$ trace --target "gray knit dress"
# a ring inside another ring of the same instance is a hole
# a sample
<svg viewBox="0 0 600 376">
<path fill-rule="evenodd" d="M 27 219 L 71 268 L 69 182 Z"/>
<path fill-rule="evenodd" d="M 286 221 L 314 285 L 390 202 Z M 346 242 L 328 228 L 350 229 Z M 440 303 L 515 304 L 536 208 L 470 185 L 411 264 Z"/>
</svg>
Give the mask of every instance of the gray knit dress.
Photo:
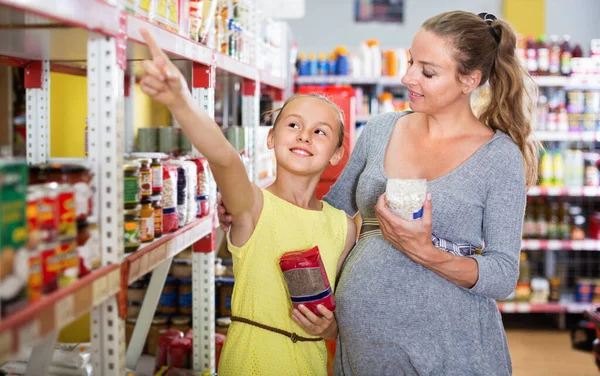
<svg viewBox="0 0 600 376">
<path fill-rule="evenodd" d="M 464 163 L 448 174 L 429 182 L 433 211 L 433 234 L 457 243 L 469 243 L 478 247 L 485 245 L 483 254 L 471 256 L 478 262 L 479 278 L 474 288 L 466 289 L 458 286 L 411 260 L 378 235 L 359 241 L 346 260 L 336 291 L 339 333 L 334 374 L 348 376 L 389 375 L 511 375 L 512 367 L 503 325 L 495 300 L 507 297 L 514 289 L 517 280 L 523 219 L 526 201 L 526 188 L 522 154 L 511 138 L 498 130 L 492 138 Z M 404 113 L 390 113 L 373 118 L 366 126 L 343 173 L 324 200 L 353 217 L 358 211 L 363 218 L 374 218 L 377 199 L 385 190 L 387 177 L 383 165 L 385 149 L 395 124 Z"/>
</svg>

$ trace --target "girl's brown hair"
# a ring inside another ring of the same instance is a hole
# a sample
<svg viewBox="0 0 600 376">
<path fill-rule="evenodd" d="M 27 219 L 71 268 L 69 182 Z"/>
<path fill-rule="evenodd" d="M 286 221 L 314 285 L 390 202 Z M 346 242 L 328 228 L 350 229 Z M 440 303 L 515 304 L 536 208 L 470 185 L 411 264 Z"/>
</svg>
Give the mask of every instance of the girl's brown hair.
<svg viewBox="0 0 600 376">
<path fill-rule="evenodd" d="M 509 135 L 519 148 L 523 155 L 527 186 L 536 185 L 538 172 L 538 157 L 539 143 L 531 138 L 532 131 L 530 121 L 536 95 L 534 82 L 521 64 L 516 53 L 516 34 L 507 22 L 490 17 L 485 17 L 492 20 L 487 21 L 475 14 L 462 11 L 453 11 L 440 14 L 425 21 L 422 28 L 447 40 L 454 54 L 454 58 L 458 65 L 458 75 L 467 75 L 477 70 L 481 71 L 481 86 L 488 82 L 490 90 L 489 101 L 479 113 L 479 120 L 493 130 L 500 130 Z"/>
<path fill-rule="evenodd" d="M 287 105 L 293 101 L 300 98 L 314 98 L 325 101 L 327 103 L 334 109 L 337 115 L 339 122 L 340 127 L 339 136 L 337 147 L 341 147 L 343 144 L 345 132 L 344 127 L 344 123 L 343 114 L 340 108 L 336 104 L 326 97 L 322 95 L 310 93 L 311 94 L 296 94 L 287 99 L 281 107 L 277 109 L 266 111 L 262 114 L 264 118 L 273 114 L 277 113 L 273 124 L 273 128 L 276 127 L 280 119 L 281 114 Z"/>
</svg>

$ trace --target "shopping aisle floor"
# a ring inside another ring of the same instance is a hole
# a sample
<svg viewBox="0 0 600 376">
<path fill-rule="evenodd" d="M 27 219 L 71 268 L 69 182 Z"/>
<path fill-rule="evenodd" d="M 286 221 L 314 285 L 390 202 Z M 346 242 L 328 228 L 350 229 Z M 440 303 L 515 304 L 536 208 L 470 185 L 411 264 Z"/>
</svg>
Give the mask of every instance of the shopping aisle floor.
<svg viewBox="0 0 600 376">
<path fill-rule="evenodd" d="M 599 376 L 600 372 L 595 368 L 592 354 L 571 349 L 570 331 L 546 330 L 507 329 L 508 342 L 513 363 L 513 376 Z"/>
</svg>

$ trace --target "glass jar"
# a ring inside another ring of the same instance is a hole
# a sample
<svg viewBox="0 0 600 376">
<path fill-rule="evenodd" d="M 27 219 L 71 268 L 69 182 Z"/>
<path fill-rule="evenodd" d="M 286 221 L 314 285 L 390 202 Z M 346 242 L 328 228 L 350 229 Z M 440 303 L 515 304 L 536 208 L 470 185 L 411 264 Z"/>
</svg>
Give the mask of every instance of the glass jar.
<svg viewBox="0 0 600 376">
<path fill-rule="evenodd" d="M 171 324 L 170 328 L 178 330 L 184 333 L 185 333 L 190 329 L 191 319 L 190 317 L 184 316 L 176 316 L 171 319 Z"/>
<path fill-rule="evenodd" d="M 86 219 L 92 212 L 92 191 L 90 185 L 92 175 L 86 167 L 74 164 L 52 164 L 45 167 L 43 173 L 47 182 L 55 182 L 61 184 L 67 184 L 72 187 L 75 195 L 75 202 L 77 221 Z"/>
<path fill-rule="evenodd" d="M 160 331 L 168 329 L 168 318 L 165 316 L 155 316 L 152 321 L 150 329 L 148 333 L 146 344 L 147 348 L 147 353 L 153 356 L 155 356 L 160 335 Z"/>
<path fill-rule="evenodd" d="M 128 317 L 126 321 L 126 326 L 125 330 L 126 338 L 126 346 L 128 346 L 130 341 L 133 334 L 134 329 L 137 322 L 137 316 L 133 316 L 135 317 Z"/>
<path fill-rule="evenodd" d="M 162 235 L 163 229 L 163 218 L 162 197 L 160 194 L 154 194 L 152 197 L 152 205 L 154 212 L 154 237 L 159 239 Z"/>
<path fill-rule="evenodd" d="M 139 195 L 140 183 L 140 179 L 139 164 L 134 162 L 129 162 L 123 166 L 124 172 L 124 209 L 135 209 L 139 204 L 140 197 Z"/>
<path fill-rule="evenodd" d="M 163 188 L 163 178 L 162 163 L 159 158 L 153 158 L 151 163 L 152 175 L 152 190 L 153 194 L 162 192 Z"/>
<path fill-rule="evenodd" d="M 90 247 L 92 246 L 88 242 L 91 237 L 91 234 L 89 230 L 89 225 L 86 219 L 82 221 L 78 221 L 77 226 L 77 252 L 79 256 L 80 261 L 80 265 L 79 276 L 80 278 L 90 273 L 92 269 L 91 254 Z"/>
<path fill-rule="evenodd" d="M 179 296 L 179 313 L 182 315 L 192 315 L 192 279 L 179 279 L 179 286 L 178 290 Z"/>
<path fill-rule="evenodd" d="M 144 197 L 141 201 L 142 204 L 140 212 L 141 229 L 140 234 L 140 240 L 145 243 L 150 242 L 154 240 L 154 230 L 155 226 L 154 221 L 154 209 L 152 206 L 152 200 L 148 197 Z"/>
<path fill-rule="evenodd" d="M 139 172 L 140 170 L 140 192 L 141 198 L 148 197 L 152 196 L 152 176 L 151 159 L 139 159 L 140 167 Z"/>
<path fill-rule="evenodd" d="M 129 209 L 124 211 L 124 232 L 125 252 L 128 253 L 134 252 L 138 250 L 141 244 L 140 239 L 140 210 L 139 206 L 135 209 Z"/>
<path fill-rule="evenodd" d="M 172 277 L 167 277 L 160 297 L 158 306 L 155 312 L 165 315 L 173 315 L 177 312 L 178 298 L 178 286 L 177 284 L 178 280 Z"/>
</svg>

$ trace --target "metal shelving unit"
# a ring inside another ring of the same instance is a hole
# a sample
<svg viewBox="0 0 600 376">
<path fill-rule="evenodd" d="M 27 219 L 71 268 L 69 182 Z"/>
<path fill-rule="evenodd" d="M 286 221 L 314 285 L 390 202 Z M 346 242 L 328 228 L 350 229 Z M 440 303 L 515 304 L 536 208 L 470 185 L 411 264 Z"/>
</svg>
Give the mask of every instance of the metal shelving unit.
<svg viewBox="0 0 600 376">
<path fill-rule="evenodd" d="M 35 346 L 27 371 L 28 375 L 45 375 L 59 330 L 87 312 L 91 312 L 92 363 L 95 375 L 123 375 L 127 370 L 134 371 L 173 257 L 193 244 L 193 368 L 199 372 L 215 372 L 214 326 L 214 283 L 215 215 L 202 218 L 141 248 L 133 254 L 125 254 L 123 244 L 123 192 L 122 181 L 123 153 L 131 149 L 133 130 L 132 101 L 126 105 L 126 92 L 130 92 L 136 75 L 140 69 L 139 61 L 149 57 L 148 50 L 141 41 L 140 28 L 147 28 L 163 49 L 188 73 L 193 99 L 214 118 L 214 91 L 217 69 L 243 79 L 243 126 L 259 127 L 259 96 L 262 85 L 282 97 L 288 79 L 216 52 L 198 43 L 127 13 L 111 2 L 98 0 L 64 0 L 58 3 L 42 0 L 0 0 L 0 19 L 5 23 L 0 40 L 0 63 L 26 68 L 27 108 L 27 159 L 30 164 L 47 162 L 50 157 L 50 71 L 58 71 L 87 76 L 88 113 L 87 162 L 93 172 L 94 209 L 92 218 L 99 225 L 102 267 L 67 287 L 58 290 L 15 314 L 0 320 L 0 361 L 6 360 L 26 346 Z M 129 348 L 125 350 L 124 327 L 127 286 L 149 272 L 153 273 Z M 256 29 L 248 31 L 257 37 L 259 23 L 255 18 L 252 22 Z M 251 54 L 255 57 L 259 55 L 258 43 L 253 43 Z M 212 207 L 216 200 L 216 186 L 212 180 Z"/>
</svg>

